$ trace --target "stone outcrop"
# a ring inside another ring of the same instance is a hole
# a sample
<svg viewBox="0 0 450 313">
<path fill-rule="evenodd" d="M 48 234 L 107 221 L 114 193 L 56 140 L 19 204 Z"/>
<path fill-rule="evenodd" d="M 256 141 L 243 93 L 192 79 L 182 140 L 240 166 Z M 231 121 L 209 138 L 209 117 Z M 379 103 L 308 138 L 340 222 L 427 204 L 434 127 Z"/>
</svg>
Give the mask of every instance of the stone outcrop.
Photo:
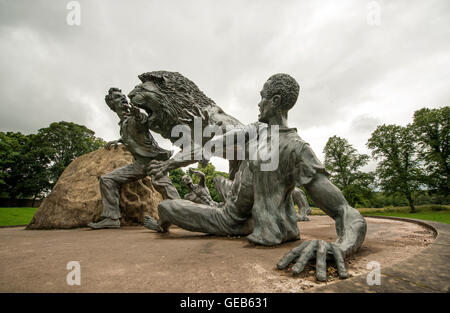
<svg viewBox="0 0 450 313">
<path fill-rule="evenodd" d="M 101 220 L 102 205 L 99 184 L 99 177 L 117 168 L 124 166 L 133 162 L 133 156 L 120 144 L 117 149 L 107 150 L 103 148 L 77 158 L 66 168 L 51 192 L 45 199 L 34 216 L 27 229 L 45 229 L 85 227 L 89 222 Z M 123 185 L 121 191 L 120 207 L 121 211 L 121 225 L 135 225 L 142 224 L 145 214 L 157 218 L 157 206 L 162 200 L 161 194 L 154 189 L 150 177 L 141 180 Z"/>
</svg>

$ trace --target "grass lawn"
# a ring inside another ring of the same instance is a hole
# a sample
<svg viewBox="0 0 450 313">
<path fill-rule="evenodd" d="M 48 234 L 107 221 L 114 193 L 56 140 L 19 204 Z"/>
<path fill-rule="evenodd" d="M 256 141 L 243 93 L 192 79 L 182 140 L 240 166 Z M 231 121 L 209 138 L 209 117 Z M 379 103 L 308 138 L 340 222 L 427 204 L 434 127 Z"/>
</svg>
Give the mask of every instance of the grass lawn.
<svg viewBox="0 0 450 313">
<path fill-rule="evenodd" d="M 372 208 L 359 208 L 358 210 L 365 216 L 391 216 L 427 220 L 450 224 L 450 206 L 438 205 L 426 205 L 422 206 L 416 206 L 417 213 L 409 213 L 409 207 Z M 0 226 L 6 226 L 25 225 L 29 223 L 38 208 L 24 207 L 13 208 L 0 208 Z M 311 215 L 325 215 L 324 212 L 317 208 L 312 208 L 312 212 Z"/>
<path fill-rule="evenodd" d="M 398 212 L 400 213 L 390 212 L 379 212 L 371 214 L 365 214 L 363 215 L 378 216 L 389 216 L 400 217 L 417 219 L 433 221 L 450 224 L 450 211 L 442 211 L 438 212 L 428 212 L 408 213 L 404 213 Z"/>
<path fill-rule="evenodd" d="M 425 205 L 421 206 L 416 206 L 417 213 L 409 213 L 410 207 L 400 207 L 378 208 L 359 208 L 358 210 L 365 216 L 388 216 L 409 218 L 427 220 L 445 223 L 450 224 L 450 206 L 440 205 Z M 317 208 L 312 208 L 312 215 L 325 215 L 321 210 Z"/>
<path fill-rule="evenodd" d="M 38 208 L 26 207 L 8 207 L 4 208 L 0 208 L 0 226 L 7 226 L 24 225 L 28 224 L 31 220 L 34 214 Z"/>
</svg>

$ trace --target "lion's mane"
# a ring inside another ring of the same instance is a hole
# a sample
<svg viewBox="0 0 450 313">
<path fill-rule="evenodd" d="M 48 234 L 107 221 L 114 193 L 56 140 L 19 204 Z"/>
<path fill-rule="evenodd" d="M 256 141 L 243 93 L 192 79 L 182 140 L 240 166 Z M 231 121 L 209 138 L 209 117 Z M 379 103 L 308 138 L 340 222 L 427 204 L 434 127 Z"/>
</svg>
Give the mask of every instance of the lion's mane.
<svg viewBox="0 0 450 313">
<path fill-rule="evenodd" d="M 160 91 L 159 95 L 162 101 L 163 107 L 165 114 L 169 115 L 172 120 L 180 120 L 178 119 L 192 120 L 193 116 L 198 116 L 205 120 L 209 118 L 206 113 L 208 108 L 215 105 L 214 101 L 209 98 L 190 80 L 177 72 L 159 71 L 153 71 L 151 72 L 144 73 L 138 76 L 142 83 L 150 81 L 157 85 Z"/>
</svg>

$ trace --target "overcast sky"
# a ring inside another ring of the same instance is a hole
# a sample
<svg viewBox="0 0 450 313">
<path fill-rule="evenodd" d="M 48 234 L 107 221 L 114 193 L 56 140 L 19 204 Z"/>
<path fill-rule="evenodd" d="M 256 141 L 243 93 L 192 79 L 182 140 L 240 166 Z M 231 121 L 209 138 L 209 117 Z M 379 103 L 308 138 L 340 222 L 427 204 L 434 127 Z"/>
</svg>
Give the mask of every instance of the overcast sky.
<svg viewBox="0 0 450 313">
<path fill-rule="evenodd" d="M 157 70 L 177 71 L 195 82 L 201 90 L 227 112 L 245 123 L 255 122 L 258 114 L 259 91 L 268 77 L 274 73 L 285 72 L 296 78 L 301 87 L 299 100 L 288 116 L 290 127 L 297 127 L 300 136 L 308 142 L 321 160 L 323 147 L 330 136 L 337 135 L 345 138 L 361 152 L 370 153 L 365 145 L 372 131 L 381 123 L 405 125 L 410 122 L 414 111 L 423 107 L 435 108 L 450 104 L 450 0 L 323 1 L 228 0 L 126 1 L 97 0 L 81 1 L 81 26 L 71 26 L 66 23 L 68 1 L 55 0 L 39 1 L 0 0 L 0 89 L 2 97 L 0 103 L 0 131 L 17 131 L 33 133 L 55 121 L 69 121 L 84 125 L 106 140 L 116 139 L 119 134 L 116 115 L 104 104 L 104 95 L 112 85 L 127 93 L 139 82 L 137 74 Z M 226 163 L 214 161 L 219 169 L 226 170 Z M 155 136 L 166 148 L 171 146 L 159 136 Z"/>
</svg>

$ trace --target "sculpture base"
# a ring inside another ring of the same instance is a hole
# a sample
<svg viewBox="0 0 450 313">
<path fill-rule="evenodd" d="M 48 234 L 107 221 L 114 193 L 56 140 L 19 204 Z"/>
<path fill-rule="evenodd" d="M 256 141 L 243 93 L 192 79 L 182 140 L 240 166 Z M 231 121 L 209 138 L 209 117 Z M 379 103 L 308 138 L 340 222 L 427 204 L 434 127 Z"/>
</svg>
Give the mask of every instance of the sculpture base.
<svg viewBox="0 0 450 313">
<path fill-rule="evenodd" d="M 213 236 L 185 231 L 174 227 L 166 235 L 150 231 L 142 227 L 126 226 L 119 229 L 106 229 L 94 231 L 86 229 L 25 231 L 21 228 L 0 228 L 0 276 L 2 281 L 0 292 L 200 292 L 292 292 L 313 291 L 319 287 L 330 287 L 339 281 L 333 267 L 329 266 L 329 281 L 321 284 L 315 280 L 314 265 L 308 265 L 307 270 L 297 277 L 293 277 L 289 272 L 276 270 L 275 266 L 279 259 L 292 248 L 298 245 L 299 240 L 271 248 L 251 245 L 245 237 L 235 238 Z M 381 219 L 367 218 L 368 228 L 366 239 L 360 251 L 354 256 L 348 258 L 346 263 L 349 274 L 353 276 L 368 275 L 367 262 L 374 261 L 380 263 L 382 270 L 419 253 L 435 240 L 433 232 L 425 227 L 409 222 Z M 302 240 L 317 239 L 332 240 L 336 238 L 333 220 L 325 216 L 310 216 L 310 223 L 299 223 Z M 69 273 L 65 265 L 72 260 L 80 261 L 81 270 L 81 286 L 67 286 L 65 277 Z"/>
</svg>

